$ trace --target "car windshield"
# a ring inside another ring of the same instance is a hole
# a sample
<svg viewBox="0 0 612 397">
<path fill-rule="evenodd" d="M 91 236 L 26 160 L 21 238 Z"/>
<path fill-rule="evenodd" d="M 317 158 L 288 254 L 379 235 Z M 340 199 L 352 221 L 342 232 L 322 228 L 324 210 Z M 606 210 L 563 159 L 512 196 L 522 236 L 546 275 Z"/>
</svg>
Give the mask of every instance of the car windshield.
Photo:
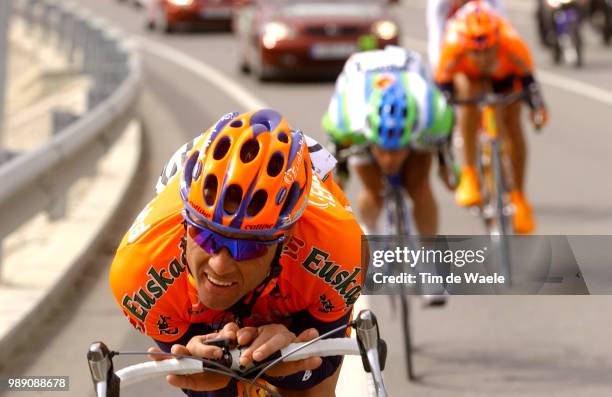
<svg viewBox="0 0 612 397">
<path fill-rule="evenodd" d="M 379 7 L 376 1 L 356 0 L 338 0 L 322 2 L 308 2 L 301 0 L 271 0 L 279 8 L 279 12 L 285 16 L 290 17 L 303 17 L 328 16 L 351 17 L 363 17 L 376 15 Z"/>
</svg>

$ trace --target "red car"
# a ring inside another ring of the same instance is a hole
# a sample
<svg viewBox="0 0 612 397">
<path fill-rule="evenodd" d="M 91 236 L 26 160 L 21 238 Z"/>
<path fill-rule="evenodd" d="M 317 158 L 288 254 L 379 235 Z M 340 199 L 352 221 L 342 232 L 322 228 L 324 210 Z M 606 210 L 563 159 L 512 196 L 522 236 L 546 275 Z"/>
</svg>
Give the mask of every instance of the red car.
<svg viewBox="0 0 612 397">
<path fill-rule="evenodd" d="M 180 27 L 197 27 L 213 29 L 230 28 L 231 24 L 234 0 L 147 0 L 145 4 L 146 20 L 146 27 L 151 30 L 157 29 L 165 33 L 169 33 L 174 31 Z"/>
<path fill-rule="evenodd" d="M 359 49 L 382 48 L 388 44 L 398 44 L 399 27 L 387 10 L 386 4 L 370 0 L 255 0 L 238 8 L 234 15 L 233 28 L 238 44 L 240 68 L 245 72 L 251 71 L 262 81 L 275 75 L 298 74 L 315 74 L 336 75 L 341 69 L 348 56 Z"/>
</svg>

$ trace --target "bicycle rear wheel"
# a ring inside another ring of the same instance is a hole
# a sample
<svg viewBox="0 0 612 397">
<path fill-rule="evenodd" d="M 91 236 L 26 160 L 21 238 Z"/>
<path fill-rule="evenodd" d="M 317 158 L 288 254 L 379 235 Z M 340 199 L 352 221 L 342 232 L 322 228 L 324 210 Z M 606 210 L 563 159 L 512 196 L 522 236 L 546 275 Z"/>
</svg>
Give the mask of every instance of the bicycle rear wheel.
<svg viewBox="0 0 612 397">
<path fill-rule="evenodd" d="M 512 211 L 510 210 L 508 190 L 509 187 L 505 177 L 504 165 L 502 161 L 502 156 L 501 143 L 499 139 L 492 139 L 487 142 L 483 152 L 487 154 L 488 158 L 481 161 L 482 173 L 485 179 L 483 186 L 486 191 L 483 197 L 486 197 L 483 213 L 486 227 L 491 238 L 497 257 L 499 263 L 500 273 L 508 280 L 510 280 L 511 274 L 511 265 L 510 248 L 508 236 L 513 235 L 512 216 Z"/>
<path fill-rule="evenodd" d="M 388 187 L 385 201 L 386 203 L 386 210 L 388 231 L 394 233 L 398 239 L 400 244 L 404 244 L 405 238 L 410 235 L 410 219 L 408 214 L 405 201 L 400 187 Z M 404 341 L 405 355 L 405 361 L 408 380 L 415 380 L 413 366 L 413 352 L 410 319 L 410 306 L 409 295 L 403 293 L 398 295 L 403 337 Z"/>
</svg>

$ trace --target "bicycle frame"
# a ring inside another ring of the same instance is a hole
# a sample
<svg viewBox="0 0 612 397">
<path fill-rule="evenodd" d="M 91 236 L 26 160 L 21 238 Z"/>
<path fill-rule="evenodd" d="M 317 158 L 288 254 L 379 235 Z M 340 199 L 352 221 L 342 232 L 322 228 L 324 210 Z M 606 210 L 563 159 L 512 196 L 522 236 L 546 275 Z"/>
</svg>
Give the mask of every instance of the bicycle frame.
<svg viewBox="0 0 612 397">
<path fill-rule="evenodd" d="M 200 373 L 220 367 L 225 367 L 227 376 L 236 376 L 255 372 L 254 368 L 244 368 L 239 365 L 241 349 L 237 348 L 231 349 L 225 347 L 223 357 L 217 362 L 189 357 L 156 361 L 150 361 L 130 366 L 117 371 L 114 370 L 113 357 L 123 353 L 110 351 L 104 343 L 96 342 L 91 345 L 87 354 L 88 364 L 97 397 L 120 397 L 120 386 L 127 384 L 139 378 L 172 374 L 186 375 Z M 344 338 L 320 339 L 305 343 L 297 343 L 291 344 L 270 358 L 271 364 L 258 363 L 257 369 L 264 367 L 261 372 L 266 371 L 268 367 L 280 361 L 294 361 L 312 357 L 318 357 L 341 355 L 360 355 L 365 371 L 371 374 L 374 396 L 388 397 L 382 376 L 386 360 L 386 344 L 380 337 L 376 316 L 370 310 L 362 310 L 350 325 L 356 329 L 356 339 Z"/>
<path fill-rule="evenodd" d="M 392 234 L 398 237 L 406 237 L 411 235 L 410 217 L 403 191 L 402 183 L 400 175 L 389 175 L 385 177 L 384 202 L 388 228 L 385 234 Z M 413 380 L 415 379 L 413 367 L 412 354 L 412 343 L 410 321 L 410 308 L 407 295 L 403 293 L 399 295 L 402 325 L 404 336 L 404 341 L 407 375 L 408 379 Z M 394 304 L 393 296 L 390 296 L 393 306 Z"/>
<path fill-rule="evenodd" d="M 509 202 L 508 193 L 512 185 L 512 172 L 507 160 L 497 125 L 495 110 L 492 105 L 485 105 L 482 109 L 483 127 L 479 146 L 478 166 L 481 182 L 482 197 L 486 197 L 486 202 L 481 209 L 482 215 L 489 233 L 497 244 L 500 252 L 500 272 L 507 280 L 511 280 L 510 251 L 507 240 L 504 236 L 512 234 L 512 223 L 513 207 Z"/>
<path fill-rule="evenodd" d="M 481 183 L 482 194 L 484 202 L 480 209 L 480 214 L 488 231 L 498 248 L 500 267 L 500 272 L 506 279 L 511 281 L 511 263 L 509 241 L 505 236 L 513 234 L 512 223 L 513 208 L 509 201 L 509 192 L 513 184 L 511 167 L 503 149 L 503 144 L 496 121 L 495 106 L 505 106 L 524 98 L 528 93 L 524 90 L 504 95 L 489 93 L 480 97 L 462 100 L 454 100 L 450 102 L 459 105 L 477 105 L 482 111 L 482 129 L 479 141 L 477 161 Z"/>
</svg>

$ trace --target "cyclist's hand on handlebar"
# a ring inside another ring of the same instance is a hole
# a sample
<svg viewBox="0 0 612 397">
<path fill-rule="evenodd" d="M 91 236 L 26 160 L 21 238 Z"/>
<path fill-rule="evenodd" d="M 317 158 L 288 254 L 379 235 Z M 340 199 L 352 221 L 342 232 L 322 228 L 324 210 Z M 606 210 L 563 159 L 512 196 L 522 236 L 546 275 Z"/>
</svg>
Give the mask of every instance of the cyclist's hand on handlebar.
<svg viewBox="0 0 612 397">
<path fill-rule="evenodd" d="M 297 337 L 282 324 L 268 324 L 257 328 L 253 327 L 246 327 L 239 330 L 237 334 L 239 345 L 251 345 L 242 352 L 240 363 L 244 365 L 252 361 L 262 361 L 279 350 L 286 347 L 291 343 L 302 342 L 307 342 L 319 336 L 318 331 L 313 328 L 308 329 L 304 331 Z M 287 376 L 302 371 L 315 369 L 321 365 L 322 361 L 321 357 L 312 357 L 307 359 L 296 361 L 279 363 L 265 373 L 271 376 Z"/>
<path fill-rule="evenodd" d="M 209 391 L 221 389 L 227 386 L 231 378 L 227 376 L 208 372 L 189 375 L 166 375 L 166 381 L 171 385 L 179 388 L 199 391 Z M 198 335 L 190 340 L 187 347 L 177 344 L 172 346 L 171 352 L 175 354 L 180 354 L 196 356 L 204 358 L 215 359 L 220 358 L 222 353 L 220 348 L 214 346 L 202 345 L 202 340 L 197 341 L 196 338 L 200 338 Z M 188 348 L 191 344 L 192 350 L 195 343 L 207 348 L 206 356 L 195 354 Z"/>
<path fill-rule="evenodd" d="M 232 341 L 236 341 L 236 334 L 239 328 L 237 324 L 233 323 L 227 323 L 221 331 L 205 335 L 194 336 L 185 346 L 177 344 L 173 345 L 171 349 L 171 353 L 187 355 L 214 360 L 221 358 L 223 353 L 222 348 L 205 343 L 210 340 L 220 338 L 228 339 Z M 231 378 L 223 375 L 208 372 L 190 375 L 169 375 L 165 378 L 170 385 L 180 388 L 199 391 L 209 391 L 221 389 L 227 386 Z"/>
<path fill-rule="evenodd" d="M 545 107 L 541 107 L 530 111 L 530 118 L 533 125 L 536 130 L 540 130 L 542 128 L 548 123 L 549 115 L 548 111 Z"/>
</svg>

